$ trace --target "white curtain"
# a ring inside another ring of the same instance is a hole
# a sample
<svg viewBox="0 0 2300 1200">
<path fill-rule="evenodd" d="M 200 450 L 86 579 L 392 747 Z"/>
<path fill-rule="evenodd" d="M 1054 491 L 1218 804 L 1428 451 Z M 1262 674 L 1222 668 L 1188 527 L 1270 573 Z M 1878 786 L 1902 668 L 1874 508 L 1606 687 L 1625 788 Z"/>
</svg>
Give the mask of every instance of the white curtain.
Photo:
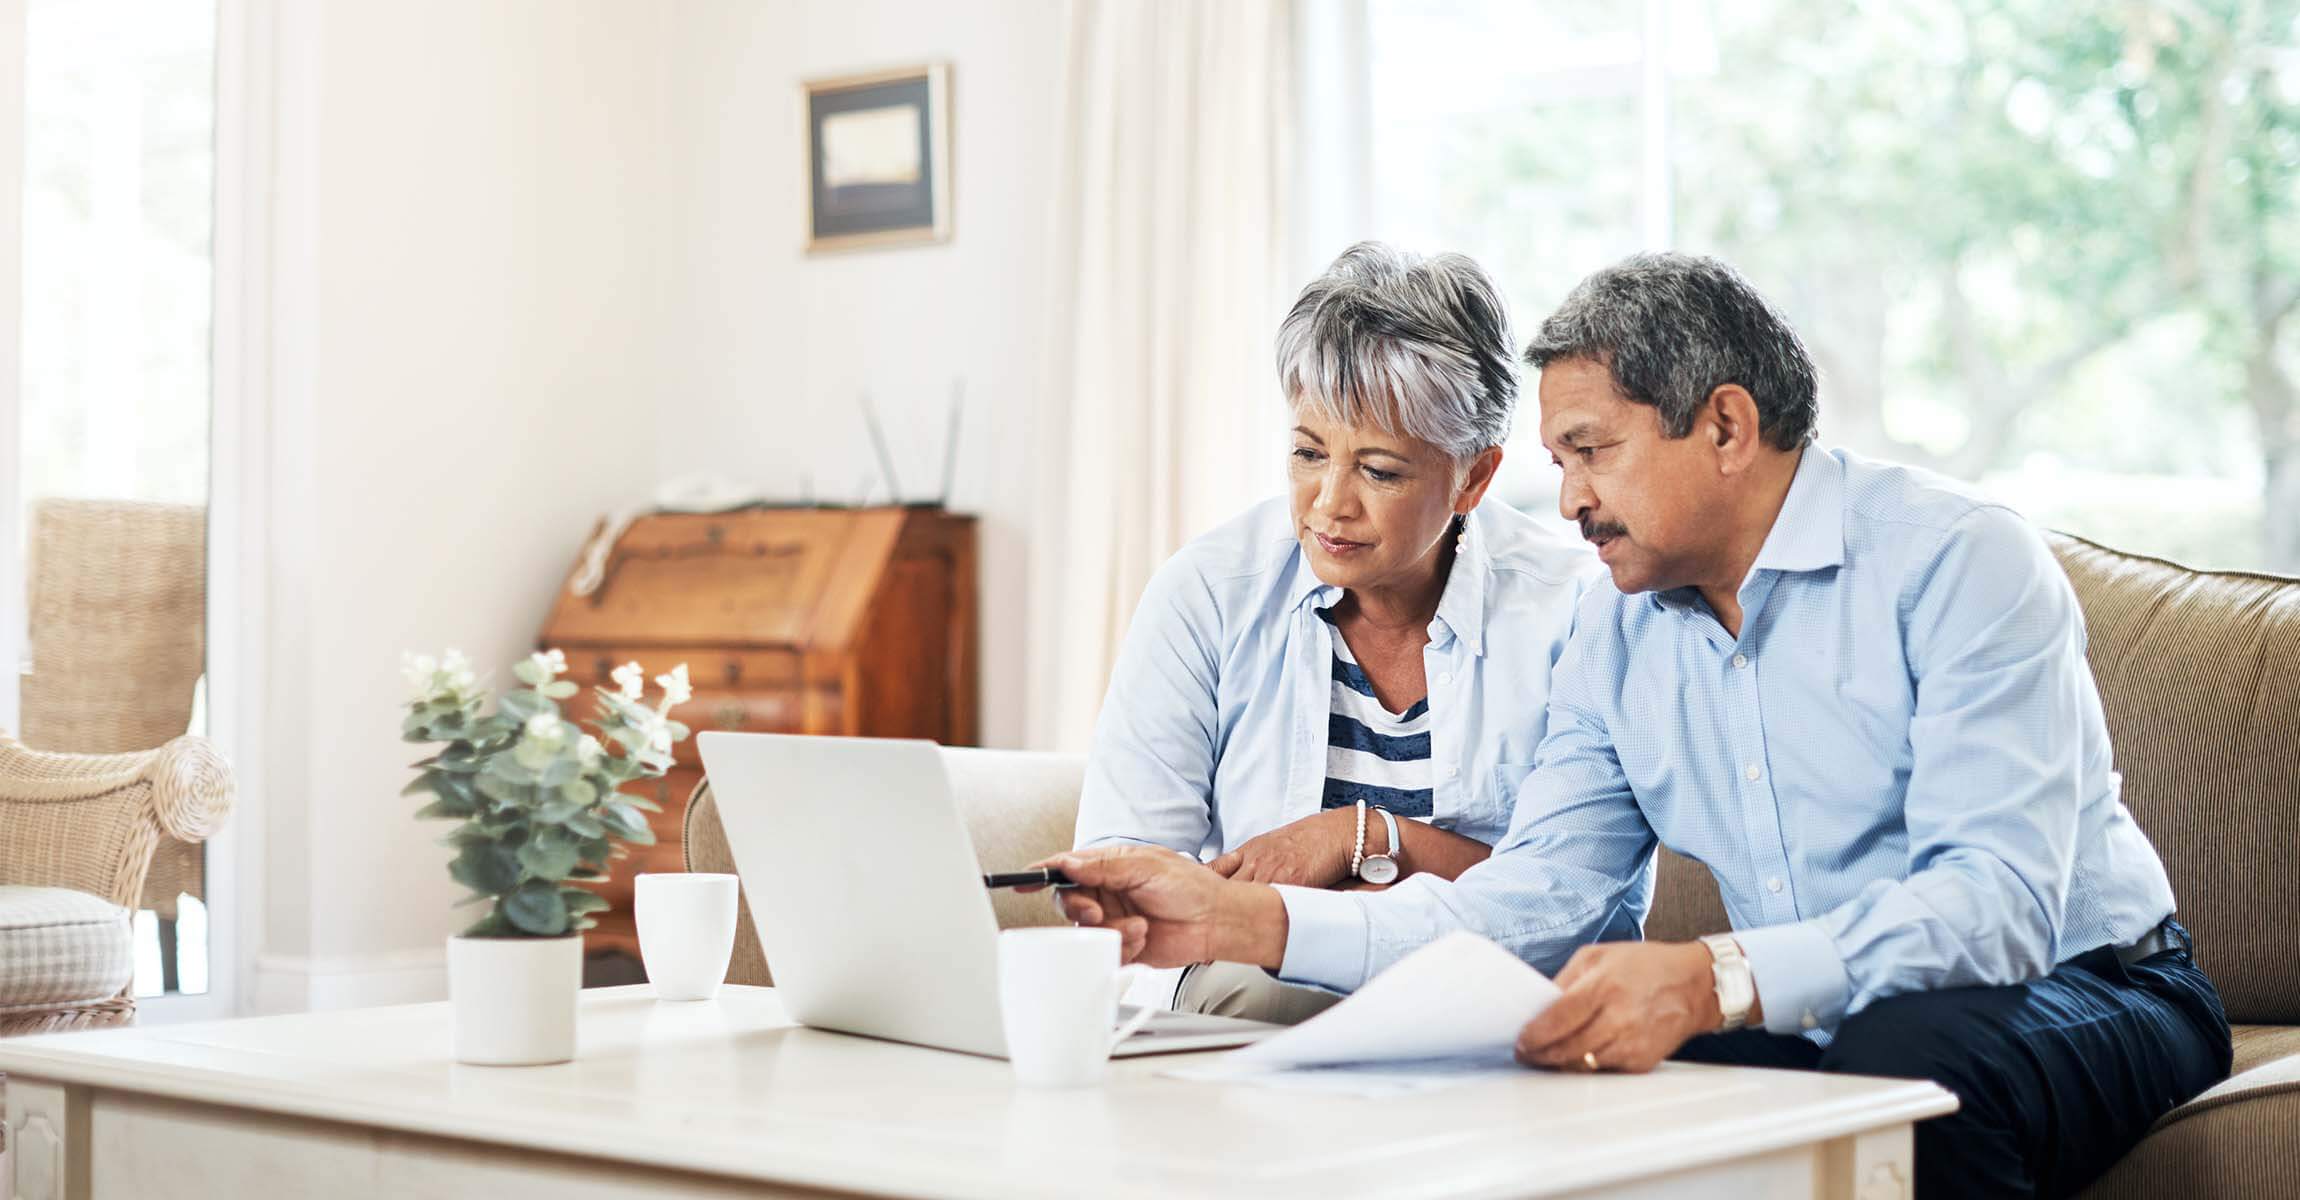
<svg viewBox="0 0 2300 1200">
<path fill-rule="evenodd" d="M 1294 0 L 1074 0 L 1065 6 L 1064 111 L 1054 184 L 1048 399 L 1038 424 L 1042 506 L 1034 537 L 1031 740 L 1039 748 L 1084 748 L 1123 632 L 1149 575 L 1180 545 L 1281 486 L 1284 421 L 1271 358 L 1274 333 L 1293 289 L 1287 215 L 1294 164 Z"/>
</svg>

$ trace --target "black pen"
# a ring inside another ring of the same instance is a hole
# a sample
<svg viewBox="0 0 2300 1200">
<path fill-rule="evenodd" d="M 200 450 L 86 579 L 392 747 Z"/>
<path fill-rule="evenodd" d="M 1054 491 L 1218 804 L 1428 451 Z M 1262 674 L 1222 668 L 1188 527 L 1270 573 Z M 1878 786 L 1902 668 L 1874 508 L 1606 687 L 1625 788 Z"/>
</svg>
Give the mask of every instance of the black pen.
<svg viewBox="0 0 2300 1200">
<path fill-rule="evenodd" d="M 983 875 L 984 887 L 993 889 L 1000 888 L 1035 886 L 1074 887 L 1069 877 L 1057 868 L 1041 868 L 1026 871 Z"/>
</svg>

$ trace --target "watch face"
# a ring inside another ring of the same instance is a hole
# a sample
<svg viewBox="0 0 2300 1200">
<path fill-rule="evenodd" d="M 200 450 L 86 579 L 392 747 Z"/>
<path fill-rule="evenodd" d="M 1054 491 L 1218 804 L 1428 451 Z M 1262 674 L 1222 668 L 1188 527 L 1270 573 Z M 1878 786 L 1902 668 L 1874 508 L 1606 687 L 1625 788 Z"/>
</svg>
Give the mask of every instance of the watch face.
<svg viewBox="0 0 2300 1200">
<path fill-rule="evenodd" d="M 1398 868 L 1395 860 L 1387 855 L 1368 856 L 1362 863 L 1359 873 L 1364 882 L 1380 885 L 1390 884 L 1398 878 Z"/>
</svg>

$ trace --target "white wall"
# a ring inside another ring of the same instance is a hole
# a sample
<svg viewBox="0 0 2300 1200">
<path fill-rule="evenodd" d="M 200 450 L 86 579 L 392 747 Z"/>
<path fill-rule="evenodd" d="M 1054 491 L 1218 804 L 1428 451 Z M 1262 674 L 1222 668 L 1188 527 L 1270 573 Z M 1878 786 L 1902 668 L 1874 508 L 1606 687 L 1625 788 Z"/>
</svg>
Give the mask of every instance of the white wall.
<svg viewBox="0 0 2300 1200">
<path fill-rule="evenodd" d="M 682 4 L 674 51 L 687 198 L 682 271 L 693 287 L 677 342 L 677 394 L 668 398 L 656 456 L 659 475 L 714 474 L 778 496 L 853 499 L 878 473 L 857 402 L 867 392 L 887 426 L 898 477 L 911 499 L 932 496 L 943 472 L 944 409 L 955 380 L 964 379 L 965 404 L 951 506 L 980 516 L 984 743 L 1021 745 L 1028 636 L 1026 546 L 1037 501 L 1031 449 L 1049 319 L 1043 308 L 1045 249 L 1061 63 L 1059 0 L 728 0 Z M 804 251 L 802 80 L 937 60 L 952 64 L 955 237 L 946 244 L 808 256 Z"/>
<path fill-rule="evenodd" d="M 261 781 L 264 913 L 255 1002 L 265 1009 L 430 998 L 443 994 L 441 939 L 459 923 L 437 827 L 410 819 L 417 802 L 398 796 L 420 749 L 397 742 L 400 652 L 460 646 L 501 680 L 528 649 L 578 542 L 596 515 L 646 491 L 672 331 L 665 301 L 677 180 L 669 174 L 666 10 L 617 0 L 338 0 L 278 6 L 278 137 L 272 237 L 271 589 Z"/>
<path fill-rule="evenodd" d="M 444 993 L 441 940 L 459 924 L 436 827 L 415 822 L 399 791 L 419 750 L 396 741 L 400 651 L 461 647 L 498 675 L 527 650 L 580 539 L 596 515 L 646 499 L 661 479 L 710 474 L 775 495 L 851 499 L 876 472 L 855 399 L 867 389 L 884 414 L 906 493 L 923 497 L 940 484 L 943 406 L 955 379 L 966 380 L 966 413 L 952 506 L 981 515 L 985 742 L 1019 744 L 1027 641 L 1025 544 L 1036 504 L 1030 436 L 1042 390 L 1044 231 L 1060 65 L 1058 0 L 934 4 L 916 0 L 692 0 L 672 6 L 609 0 L 331 0 L 243 0 L 275 22 L 272 183 L 268 190 L 269 400 L 256 406 L 270 493 L 260 506 L 269 582 L 257 641 L 266 666 L 256 761 L 242 765 L 261 810 L 254 1007 L 268 1010 L 432 999 Z M 953 64 L 956 237 L 944 245 L 811 257 L 803 254 L 801 78 L 934 59 Z"/>
</svg>

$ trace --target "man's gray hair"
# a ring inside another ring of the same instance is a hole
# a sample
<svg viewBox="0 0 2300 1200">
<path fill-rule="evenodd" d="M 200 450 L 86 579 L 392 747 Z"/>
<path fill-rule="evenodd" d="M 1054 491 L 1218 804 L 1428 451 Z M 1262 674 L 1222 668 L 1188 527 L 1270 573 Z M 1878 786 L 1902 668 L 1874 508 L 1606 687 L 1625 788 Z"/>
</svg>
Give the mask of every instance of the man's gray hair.
<svg viewBox="0 0 2300 1200">
<path fill-rule="evenodd" d="M 1370 426 L 1435 444 L 1459 461 L 1507 440 L 1518 392 L 1505 306 L 1491 279 L 1468 257 L 1450 253 L 1424 258 L 1375 242 L 1350 246 L 1320 277 L 1305 287 L 1279 329 L 1276 364 L 1284 393 L 1290 403 L 1312 405 L 1327 418 L 1350 427 Z"/>
<path fill-rule="evenodd" d="M 1817 430 L 1817 371 L 1801 340 L 1785 319 L 1733 268 L 1714 258 L 1676 253 L 1648 253 L 1631 257 L 1583 279 L 1543 324 L 1525 351 L 1525 362 L 1538 369 L 1560 360 L 1584 359 L 1604 365 L 1626 399 L 1658 408 L 1667 436 L 1684 437 L 1692 430 L 1695 414 L 1717 387 L 1736 383 L 1753 397 L 1765 441 L 1785 451 L 1813 440 Z"/>
</svg>

